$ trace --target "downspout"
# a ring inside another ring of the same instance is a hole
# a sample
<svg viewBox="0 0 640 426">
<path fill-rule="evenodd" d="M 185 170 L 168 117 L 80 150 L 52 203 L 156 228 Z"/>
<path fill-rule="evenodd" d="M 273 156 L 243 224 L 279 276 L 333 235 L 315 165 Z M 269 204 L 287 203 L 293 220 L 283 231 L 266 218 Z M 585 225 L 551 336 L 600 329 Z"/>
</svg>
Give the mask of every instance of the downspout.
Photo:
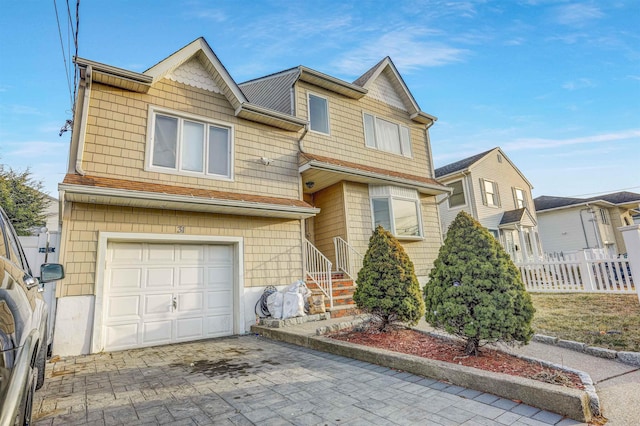
<svg viewBox="0 0 640 426">
<path fill-rule="evenodd" d="M 434 166 L 432 153 L 429 134 L 428 131 L 435 123 L 435 120 L 432 120 L 429 124 L 425 125 L 424 131 L 425 133 L 426 147 L 429 158 L 431 169 L 430 177 L 435 180 L 435 166 Z"/>
<path fill-rule="evenodd" d="M 309 124 L 307 124 L 304 126 L 304 130 L 302 134 L 298 140 L 298 147 L 300 152 L 304 154 L 305 152 L 303 142 L 303 138 L 305 137 L 309 130 Z"/>
<path fill-rule="evenodd" d="M 89 105 L 91 88 L 92 70 L 91 65 L 87 65 L 85 72 L 85 87 L 82 108 L 81 118 L 78 141 L 75 170 L 79 175 L 83 176 L 87 173 L 82 168 L 82 163 L 84 148 Z"/>
<path fill-rule="evenodd" d="M 600 233 L 596 215 L 594 209 L 587 204 L 585 205 L 590 208 L 590 212 L 592 216 L 592 222 L 593 224 L 597 247 L 598 249 L 602 249 L 603 248 L 602 239 Z"/>
</svg>

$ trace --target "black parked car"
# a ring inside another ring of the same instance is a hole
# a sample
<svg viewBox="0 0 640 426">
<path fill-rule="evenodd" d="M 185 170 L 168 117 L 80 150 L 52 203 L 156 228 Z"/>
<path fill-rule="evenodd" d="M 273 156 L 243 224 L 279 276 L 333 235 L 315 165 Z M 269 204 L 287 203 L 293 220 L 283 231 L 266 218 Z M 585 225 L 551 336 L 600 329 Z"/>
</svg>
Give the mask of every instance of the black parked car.
<svg viewBox="0 0 640 426">
<path fill-rule="evenodd" d="M 48 342 L 47 329 L 47 308 L 41 293 L 44 283 L 64 278 L 63 266 L 59 264 L 41 264 L 40 278 L 34 278 L 19 240 L 4 211 L 0 207 L 0 426 L 11 425 L 27 425 L 31 423 L 33 393 L 43 385 Z"/>
</svg>

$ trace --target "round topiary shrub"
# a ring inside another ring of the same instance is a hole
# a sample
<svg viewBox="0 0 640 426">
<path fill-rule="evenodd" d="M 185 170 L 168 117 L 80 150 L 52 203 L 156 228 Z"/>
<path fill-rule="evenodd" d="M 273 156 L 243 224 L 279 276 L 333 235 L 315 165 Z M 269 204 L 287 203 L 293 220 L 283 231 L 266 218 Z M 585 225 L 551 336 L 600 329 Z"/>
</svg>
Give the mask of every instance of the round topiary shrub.
<svg viewBox="0 0 640 426">
<path fill-rule="evenodd" d="M 518 270 L 500 244 L 484 227 L 465 212 L 460 212 L 450 226 L 444 243 L 430 273 L 429 281 L 423 290 L 426 310 L 425 319 L 433 326 L 465 339 L 465 353 L 477 355 L 479 347 L 485 343 L 501 341 L 510 344 L 519 343 L 528 343 L 533 334 L 531 326 L 534 310 L 530 296 L 526 291 Z"/>
<path fill-rule="evenodd" d="M 415 275 L 414 266 L 402 246 L 393 235 L 378 225 L 370 239 L 368 249 L 364 257 L 363 266 L 357 276 L 357 286 L 353 298 L 359 309 L 372 315 L 374 323 L 379 323 L 379 331 L 386 331 L 391 324 L 398 322 L 415 325 L 424 314 L 424 306 L 418 281 Z"/>
</svg>

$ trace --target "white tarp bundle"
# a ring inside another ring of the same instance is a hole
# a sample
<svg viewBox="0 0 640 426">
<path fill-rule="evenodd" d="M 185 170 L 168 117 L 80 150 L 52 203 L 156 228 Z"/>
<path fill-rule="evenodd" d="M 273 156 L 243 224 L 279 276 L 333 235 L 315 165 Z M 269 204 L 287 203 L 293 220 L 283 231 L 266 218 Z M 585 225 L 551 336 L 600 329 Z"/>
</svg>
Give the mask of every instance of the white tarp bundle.
<svg viewBox="0 0 640 426">
<path fill-rule="evenodd" d="M 284 319 L 301 316 L 305 315 L 305 301 L 311 293 L 303 281 L 299 280 L 282 290 L 274 293 L 267 297 L 267 307 L 272 317 L 278 319 Z"/>
</svg>

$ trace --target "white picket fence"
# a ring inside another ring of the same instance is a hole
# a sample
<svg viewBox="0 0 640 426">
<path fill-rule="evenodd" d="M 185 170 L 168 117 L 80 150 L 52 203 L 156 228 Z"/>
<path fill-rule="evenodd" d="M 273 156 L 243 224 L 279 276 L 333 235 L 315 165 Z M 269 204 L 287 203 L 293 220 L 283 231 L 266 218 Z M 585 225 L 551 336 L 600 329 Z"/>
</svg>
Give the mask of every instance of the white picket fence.
<svg viewBox="0 0 640 426">
<path fill-rule="evenodd" d="M 579 292 L 602 293 L 635 294 L 636 290 L 631 272 L 631 267 L 628 259 L 607 256 L 602 253 L 583 251 L 557 256 L 547 256 L 542 260 L 516 264 L 521 273 L 522 278 L 527 290 L 533 292 Z"/>
</svg>

